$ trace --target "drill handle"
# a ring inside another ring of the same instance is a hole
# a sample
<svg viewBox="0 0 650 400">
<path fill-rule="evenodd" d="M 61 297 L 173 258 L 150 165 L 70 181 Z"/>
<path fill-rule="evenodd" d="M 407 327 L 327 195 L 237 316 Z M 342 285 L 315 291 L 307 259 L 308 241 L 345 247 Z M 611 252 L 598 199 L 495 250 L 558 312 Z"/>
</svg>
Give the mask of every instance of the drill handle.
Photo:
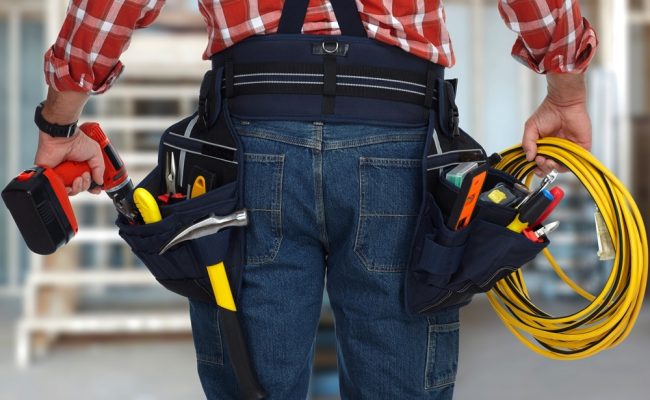
<svg viewBox="0 0 650 400">
<path fill-rule="evenodd" d="M 123 162 L 112 147 L 108 138 L 101 128 L 99 124 L 94 122 L 89 122 L 81 125 L 79 128 L 84 134 L 98 143 L 102 151 L 105 168 L 103 189 L 109 189 L 118 186 L 128 178 Z M 86 162 L 65 161 L 53 169 L 61 179 L 66 187 L 70 187 L 75 178 L 86 172 L 92 171 Z M 100 186 L 93 182 L 90 189 Z"/>
<path fill-rule="evenodd" d="M 62 181 L 65 187 L 71 187 L 74 180 L 85 172 L 90 172 L 91 170 L 87 163 L 85 162 L 65 161 L 54 168 L 54 171 Z M 91 186 L 95 186 L 94 182 Z"/>
</svg>

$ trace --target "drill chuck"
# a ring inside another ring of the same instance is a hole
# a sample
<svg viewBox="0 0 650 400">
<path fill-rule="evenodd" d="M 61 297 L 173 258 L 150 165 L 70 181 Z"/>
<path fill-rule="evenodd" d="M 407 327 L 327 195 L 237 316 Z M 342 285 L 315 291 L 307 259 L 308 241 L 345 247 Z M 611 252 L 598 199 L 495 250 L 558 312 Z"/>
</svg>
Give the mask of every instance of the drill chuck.
<svg viewBox="0 0 650 400">
<path fill-rule="evenodd" d="M 134 189 L 134 185 L 129 177 L 118 186 L 112 189 L 106 190 L 106 194 L 113 200 L 114 205 L 118 212 L 124 216 L 129 222 L 133 222 L 137 220 L 139 213 L 133 201 L 132 194 Z"/>
</svg>

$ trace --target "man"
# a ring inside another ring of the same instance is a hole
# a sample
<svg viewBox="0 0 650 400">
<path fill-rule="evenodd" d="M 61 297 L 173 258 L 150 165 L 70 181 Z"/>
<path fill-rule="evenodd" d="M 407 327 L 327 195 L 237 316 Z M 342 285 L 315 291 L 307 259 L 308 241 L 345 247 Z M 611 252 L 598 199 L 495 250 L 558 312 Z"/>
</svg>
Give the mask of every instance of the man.
<svg viewBox="0 0 650 400">
<path fill-rule="evenodd" d="M 340 105 L 323 106 L 323 115 L 300 115 L 300 104 L 294 118 L 272 113 L 232 118 L 246 149 L 247 206 L 261 214 L 247 239 L 248 260 L 244 273 L 240 309 L 255 369 L 270 398 L 285 399 L 304 398 L 308 389 L 313 344 L 325 282 L 336 319 L 341 390 L 343 398 L 451 399 L 458 353 L 458 312 L 456 308 L 424 318 L 407 315 L 402 300 L 402 284 L 409 242 L 418 209 L 420 162 L 424 141 L 422 123 L 407 124 L 397 119 L 378 124 L 363 115 L 373 113 L 362 100 L 358 100 L 358 117 L 333 118 L 344 111 Z M 210 58 L 254 35 L 274 35 L 277 31 L 321 35 L 337 35 L 358 25 L 368 37 L 393 48 L 378 46 L 381 51 L 403 50 L 403 57 L 429 61 L 437 66 L 450 67 L 455 63 L 441 1 L 359 0 L 351 13 L 349 1 L 300 0 L 293 1 L 266 0 L 198 1 L 208 26 L 209 42 L 204 58 Z M 524 126 L 523 144 L 528 160 L 536 160 L 538 175 L 561 167 L 536 153 L 536 140 L 544 136 L 561 136 L 589 149 L 591 145 L 591 124 L 587 113 L 584 74 L 597 46 L 596 34 L 581 14 L 577 0 L 500 0 L 498 7 L 507 26 L 518 34 L 512 56 L 535 71 L 547 75 L 548 95 Z M 45 56 L 45 77 L 50 88 L 41 115 L 50 124 L 67 125 L 77 121 L 90 94 L 107 91 L 123 69 L 118 57 L 127 47 L 133 30 L 151 25 L 165 2 L 138 0 L 93 2 L 73 0 L 58 39 Z M 192 301 L 191 312 L 201 380 L 208 398 L 233 398 L 237 390 L 231 370 L 224 363 L 218 324 L 212 306 Z M 88 189 L 92 180 L 102 184 L 102 158 L 97 144 L 78 132 L 70 138 L 55 138 L 41 131 L 35 163 L 53 166 L 64 160 L 87 161 L 93 171 L 76 179 L 69 191 L 70 196 Z M 256 186 L 274 181 L 276 201 L 270 202 L 268 193 L 255 193 Z M 263 110 L 267 105 L 262 98 L 253 96 L 246 105 Z M 323 41 L 322 52 L 345 56 L 346 48 L 328 47 Z M 399 199 L 381 195 L 385 184 L 388 190 L 399 187 Z M 284 15 L 300 21 L 286 30 Z"/>
</svg>

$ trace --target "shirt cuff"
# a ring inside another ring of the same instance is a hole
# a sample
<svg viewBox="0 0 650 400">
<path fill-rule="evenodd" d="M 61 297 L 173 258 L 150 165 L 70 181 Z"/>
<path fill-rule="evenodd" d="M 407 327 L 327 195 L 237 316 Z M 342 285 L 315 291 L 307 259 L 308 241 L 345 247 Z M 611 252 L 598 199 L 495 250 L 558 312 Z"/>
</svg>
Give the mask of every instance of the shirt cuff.
<svg viewBox="0 0 650 400">
<path fill-rule="evenodd" d="M 553 50 L 553 44 L 550 45 L 549 50 L 542 58 L 536 57 L 530 52 L 521 38 L 518 39 L 512 50 L 512 55 L 516 60 L 539 74 L 554 73 L 571 73 L 576 74 L 583 73 L 588 67 L 595 54 L 595 51 L 598 45 L 598 39 L 595 31 L 587 20 L 583 18 L 583 25 L 581 35 L 577 34 L 576 50 L 574 54 L 567 54 L 565 48 L 559 47 Z"/>
<path fill-rule="evenodd" d="M 103 81 L 99 82 L 95 82 L 93 72 L 77 74 L 73 72 L 74 68 L 72 63 L 63 59 L 56 57 L 52 47 L 45 54 L 44 61 L 45 80 L 48 86 L 52 87 L 55 91 L 69 91 L 86 92 L 90 94 L 101 94 L 108 90 L 116 81 L 123 71 L 124 67 L 119 60 L 115 65 L 108 73 Z"/>
</svg>

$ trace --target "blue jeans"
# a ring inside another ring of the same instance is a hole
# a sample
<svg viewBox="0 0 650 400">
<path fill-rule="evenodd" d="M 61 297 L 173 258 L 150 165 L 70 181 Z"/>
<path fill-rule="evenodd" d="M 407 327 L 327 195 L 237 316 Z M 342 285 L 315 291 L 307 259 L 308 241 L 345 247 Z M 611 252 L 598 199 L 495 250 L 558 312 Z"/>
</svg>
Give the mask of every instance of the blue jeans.
<svg viewBox="0 0 650 400">
<path fill-rule="evenodd" d="M 345 399 L 451 399 L 457 370 L 459 325 L 458 309 L 447 311 L 428 318 L 408 315 L 404 307 L 403 282 L 412 235 L 421 199 L 421 165 L 426 127 L 399 127 L 293 121 L 247 121 L 233 118 L 234 126 L 241 138 L 246 152 L 245 175 L 246 206 L 250 212 L 250 223 L 247 229 L 247 258 L 238 305 L 239 312 L 255 371 L 270 400 L 306 399 L 323 294 L 326 286 L 335 318 L 341 396 Z M 238 395 L 237 383 L 225 351 L 215 306 L 191 301 L 190 308 L 200 378 L 208 399 L 235 399 Z"/>
</svg>

